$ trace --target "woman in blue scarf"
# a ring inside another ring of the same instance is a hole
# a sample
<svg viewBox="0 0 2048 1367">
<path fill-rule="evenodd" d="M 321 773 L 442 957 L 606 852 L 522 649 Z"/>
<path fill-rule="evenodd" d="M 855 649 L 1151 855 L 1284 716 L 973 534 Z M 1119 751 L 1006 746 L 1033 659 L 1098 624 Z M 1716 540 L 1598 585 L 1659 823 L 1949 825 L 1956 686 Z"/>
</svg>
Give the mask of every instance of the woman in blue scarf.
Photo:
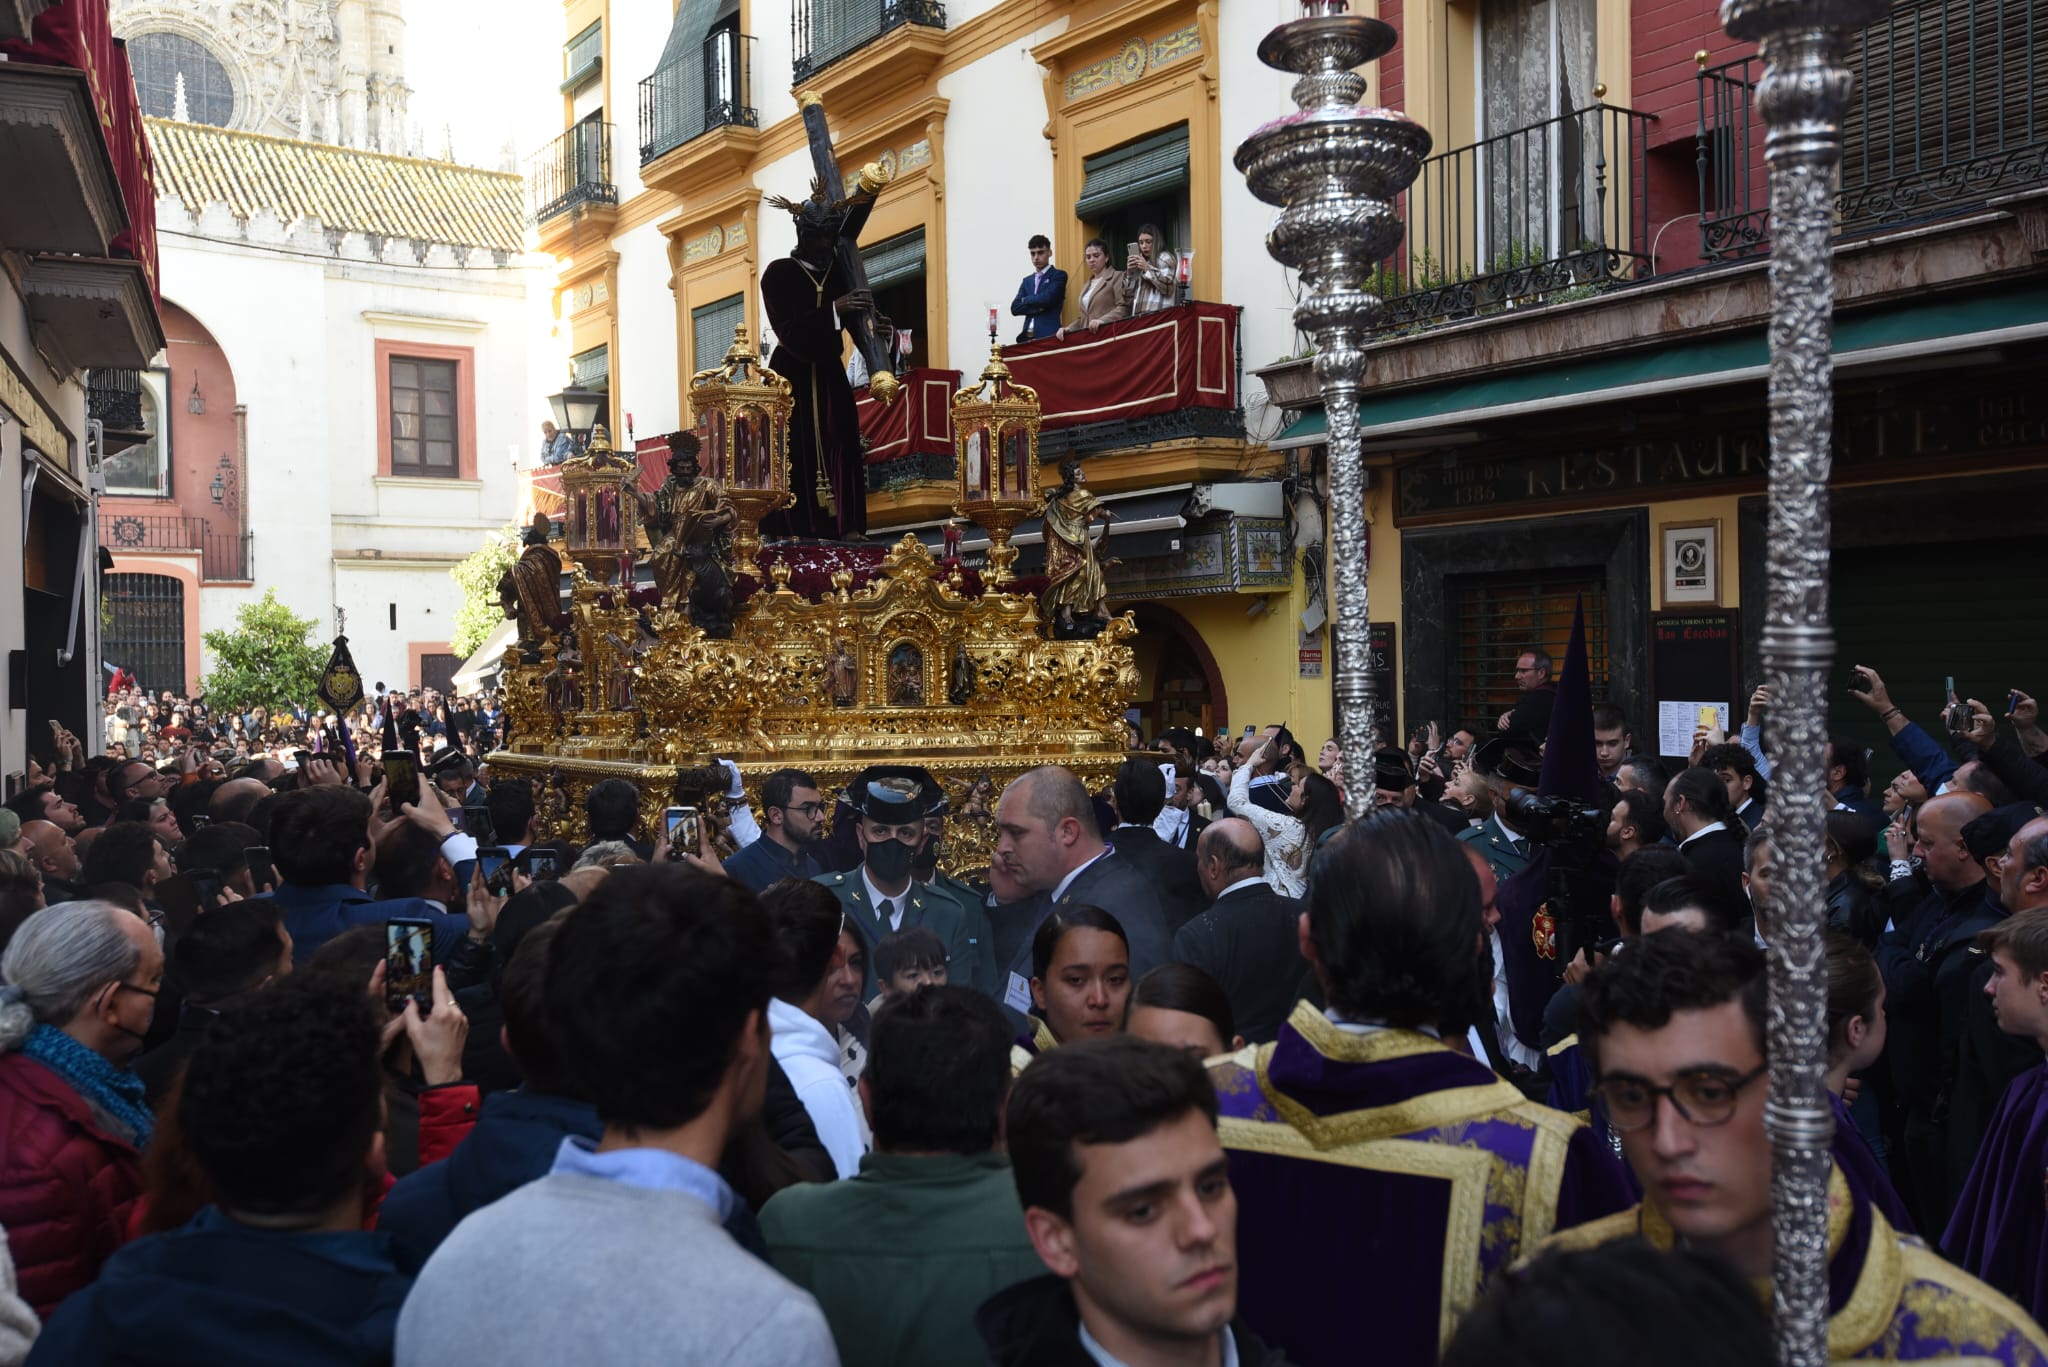
<svg viewBox="0 0 2048 1367">
<path fill-rule="evenodd" d="M 0 955 L 0 1183 L 0 1216 L 18 1273 L 20 1293 L 45 1319 L 67 1296 L 88 1283 L 125 1239 L 132 1211 L 143 1190 L 141 1151 L 149 1141 L 153 1123 L 140 1080 L 127 1070 L 151 1025 L 164 959 L 150 926 L 127 910 L 108 902 L 83 901 L 54 905 L 25 918 Z"/>
</svg>

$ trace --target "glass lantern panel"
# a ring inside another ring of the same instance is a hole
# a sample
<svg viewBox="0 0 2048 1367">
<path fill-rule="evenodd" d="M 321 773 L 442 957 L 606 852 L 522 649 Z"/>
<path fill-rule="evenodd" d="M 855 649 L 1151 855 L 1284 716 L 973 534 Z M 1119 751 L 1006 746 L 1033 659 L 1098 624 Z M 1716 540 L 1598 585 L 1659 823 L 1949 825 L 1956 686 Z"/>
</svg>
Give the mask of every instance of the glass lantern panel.
<svg viewBox="0 0 2048 1367">
<path fill-rule="evenodd" d="M 978 424 L 968 430 L 963 440 L 962 455 L 967 492 L 970 498 L 985 500 L 991 497 L 991 461 L 993 444 L 986 424 Z"/>
<path fill-rule="evenodd" d="M 1002 447 L 1006 485 L 1014 485 L 1012 496 L 1020 498 L 1029 496 L 1034 456 L 1028 428 L 1021 424 L 1012 424 L 1004 429 Z"/>
<path fill-rule="evenodd" d="M 607 486 L 597 490 L 593 497 L 594 508 L 592 548 L 616 549 L 623 545 L 622 491 L 617 486 Z"/>
<path fill-rule="evenodd" d="M 587 492 L 579 491 L 573 495 L 571 513 L 566 530 L 568 545 L 573 549 L 586 548 L 590 543 L 590 521 L 589 496 Z"/>
<path fill-rule="evenodd" d="M 773 473 L 772 450 L 772 429 L 769 414 L 757 405 L 747 405 L 740 408 L 734 419 L 733 444 L 734 471 L 731 482 L 734 487 L 756 490 L 771 487 Z"/>
</svg>

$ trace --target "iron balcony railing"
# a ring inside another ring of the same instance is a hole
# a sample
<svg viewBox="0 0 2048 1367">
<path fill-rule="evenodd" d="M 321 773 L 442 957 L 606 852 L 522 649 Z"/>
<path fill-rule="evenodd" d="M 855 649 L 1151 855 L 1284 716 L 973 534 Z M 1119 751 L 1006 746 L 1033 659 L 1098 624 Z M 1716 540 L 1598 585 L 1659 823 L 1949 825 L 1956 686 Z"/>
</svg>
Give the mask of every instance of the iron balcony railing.
<svg viewBox="0 0 2048 1367">
<path fill-rule="evenodd" d="M 913 25 L 944 29 L 948 20 L 941 0 L 798 0 L 792 11 L 793 84 L 801 84 L 818 71 L 902 26 Z"/>
<path fill-rule="evenodd" d="M 715 30 L 695 53 L 686 53 L 639 83 L 640 164 L 644 165 L 716 128 L 729 126 L 758 127 L 758 113 L 753 103 L 751 75 L 754 38 L 727 30 Z"/>
<path fill-rule="evenodd" d="M 116 552 L 140 550 L 198 552 L 201 560 L 201 576 L 204 581 L 247 581 L 253 577 L 253 537 L 250 533 L 214 532 L 204 517 L 177 514 L 145 515 L 118 513 L 103 517 L 101 524 L 101 543 Z"/>
<path fill-rule="evenodd" d="M 552 140 L 527 160 L 528 203 L 533 223 L 542 223 L 561 214 L 591 204 L 615 204 L 619 201 L 611 160 L 613 124 L 587 119 Z"/>
<path fill-rule="evenodd" d="M 2040 0 L 1896 0 L 1889 14 L 1857 35 L 1849 57 L 1855 86 L 1843 125 L 1843 154 L 1836 196 L 1837 232 L 1853 234 L 1979 207 L 1993 197 L 2048 182 L 2048 11 Z M 1762 61 L 1752 56 L 1700 69 L 1697 80 L 1701 254 L 1710 261 L 1743 257 L 1767 250 L 1769 233 L 1762 122 L 1753 109 Z"/>
<path fill-rule="evenodd" d="M 143 404 L 143 385 L 140 371 L 132 369 L 96 368 L 87 372 L 87 417 L 102 423 L 107 433 L 124 432 L 140 433 L 144 431 Z"/>
<path fill-rule="evenodd" d="M 1399 204 L 1405 232 L 1400 250 L 1374 273 L 1371 287 L 1387 304 L 1380 331 L 1476 316 L 1508 308 L 1580 297 L 1650 273 L 1647 149 L 1650 115 L 1599 103 L 1431 157 Z"/>
</svg>

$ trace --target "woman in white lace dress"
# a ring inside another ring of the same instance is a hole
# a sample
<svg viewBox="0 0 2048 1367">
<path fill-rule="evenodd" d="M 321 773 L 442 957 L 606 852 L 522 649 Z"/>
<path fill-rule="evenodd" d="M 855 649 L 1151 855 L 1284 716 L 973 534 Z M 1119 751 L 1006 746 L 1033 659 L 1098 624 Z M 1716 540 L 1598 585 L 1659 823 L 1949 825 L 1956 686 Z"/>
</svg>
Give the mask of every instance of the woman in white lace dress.
<svg viewBox="0 0 2048 1367">
<path fill-rule="evenodd" d="M 1311 784 L 1319 784 L 1334 797 L 1335 785 L 1318 775 L 1308 774 L 1294 784 L 1283 813 L 1256 805 L 1249 796 L 1252 778 L 1272 771 L 1277 759 L 1275 748 L 1269 740 L 1250 765 L 1239 766 L 1231 775 L 1227 804 L 1231 813 L 1252 823 L 1265 843 L 1265 878 L 1279 893 L 1300 898 L 1306 890 L 1309 863 L 1322 828 L 1312 831 L 1305 815 L 1312 806 Z"/>
</svg>

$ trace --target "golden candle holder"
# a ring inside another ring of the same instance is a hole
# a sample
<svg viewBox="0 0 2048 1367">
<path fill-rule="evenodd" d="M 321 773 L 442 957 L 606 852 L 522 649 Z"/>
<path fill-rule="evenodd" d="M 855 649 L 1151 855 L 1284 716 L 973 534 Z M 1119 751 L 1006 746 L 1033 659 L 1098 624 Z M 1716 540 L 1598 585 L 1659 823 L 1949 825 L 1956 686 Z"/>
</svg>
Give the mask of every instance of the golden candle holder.
<svg viewBox="0 0 2048 1367">
<path fill-rule="evenodd" d="M 761 580 L 759 524 L 767 515 L 794 502 L 787 475 L 788 431 L 793 402 L 789 381 L 765 366 L 741 325 L 721 365 L 694 374 L 689 384 L 689 400 L 701 446 L 700 458 L 704 476 L 719 485 L 734 508 L 737 521 L 733 542 L 735 573 Z"/>
<path fill-rule="evenodd" d="M 993 587 L 1009 582 L 1017 551 L 1009 542 L 1015 527 L 1038 511 L 1038 445 L 1042 411 L 1035 389 L 1014 381 L 1002 357 L 1000 344 L 992 340 L 991 356 L 977 383 L 953 395 L 952 418 L 956 449 L 957 513 L 970 519 L 990 537 L 985 581 Z"/>
</svg>

